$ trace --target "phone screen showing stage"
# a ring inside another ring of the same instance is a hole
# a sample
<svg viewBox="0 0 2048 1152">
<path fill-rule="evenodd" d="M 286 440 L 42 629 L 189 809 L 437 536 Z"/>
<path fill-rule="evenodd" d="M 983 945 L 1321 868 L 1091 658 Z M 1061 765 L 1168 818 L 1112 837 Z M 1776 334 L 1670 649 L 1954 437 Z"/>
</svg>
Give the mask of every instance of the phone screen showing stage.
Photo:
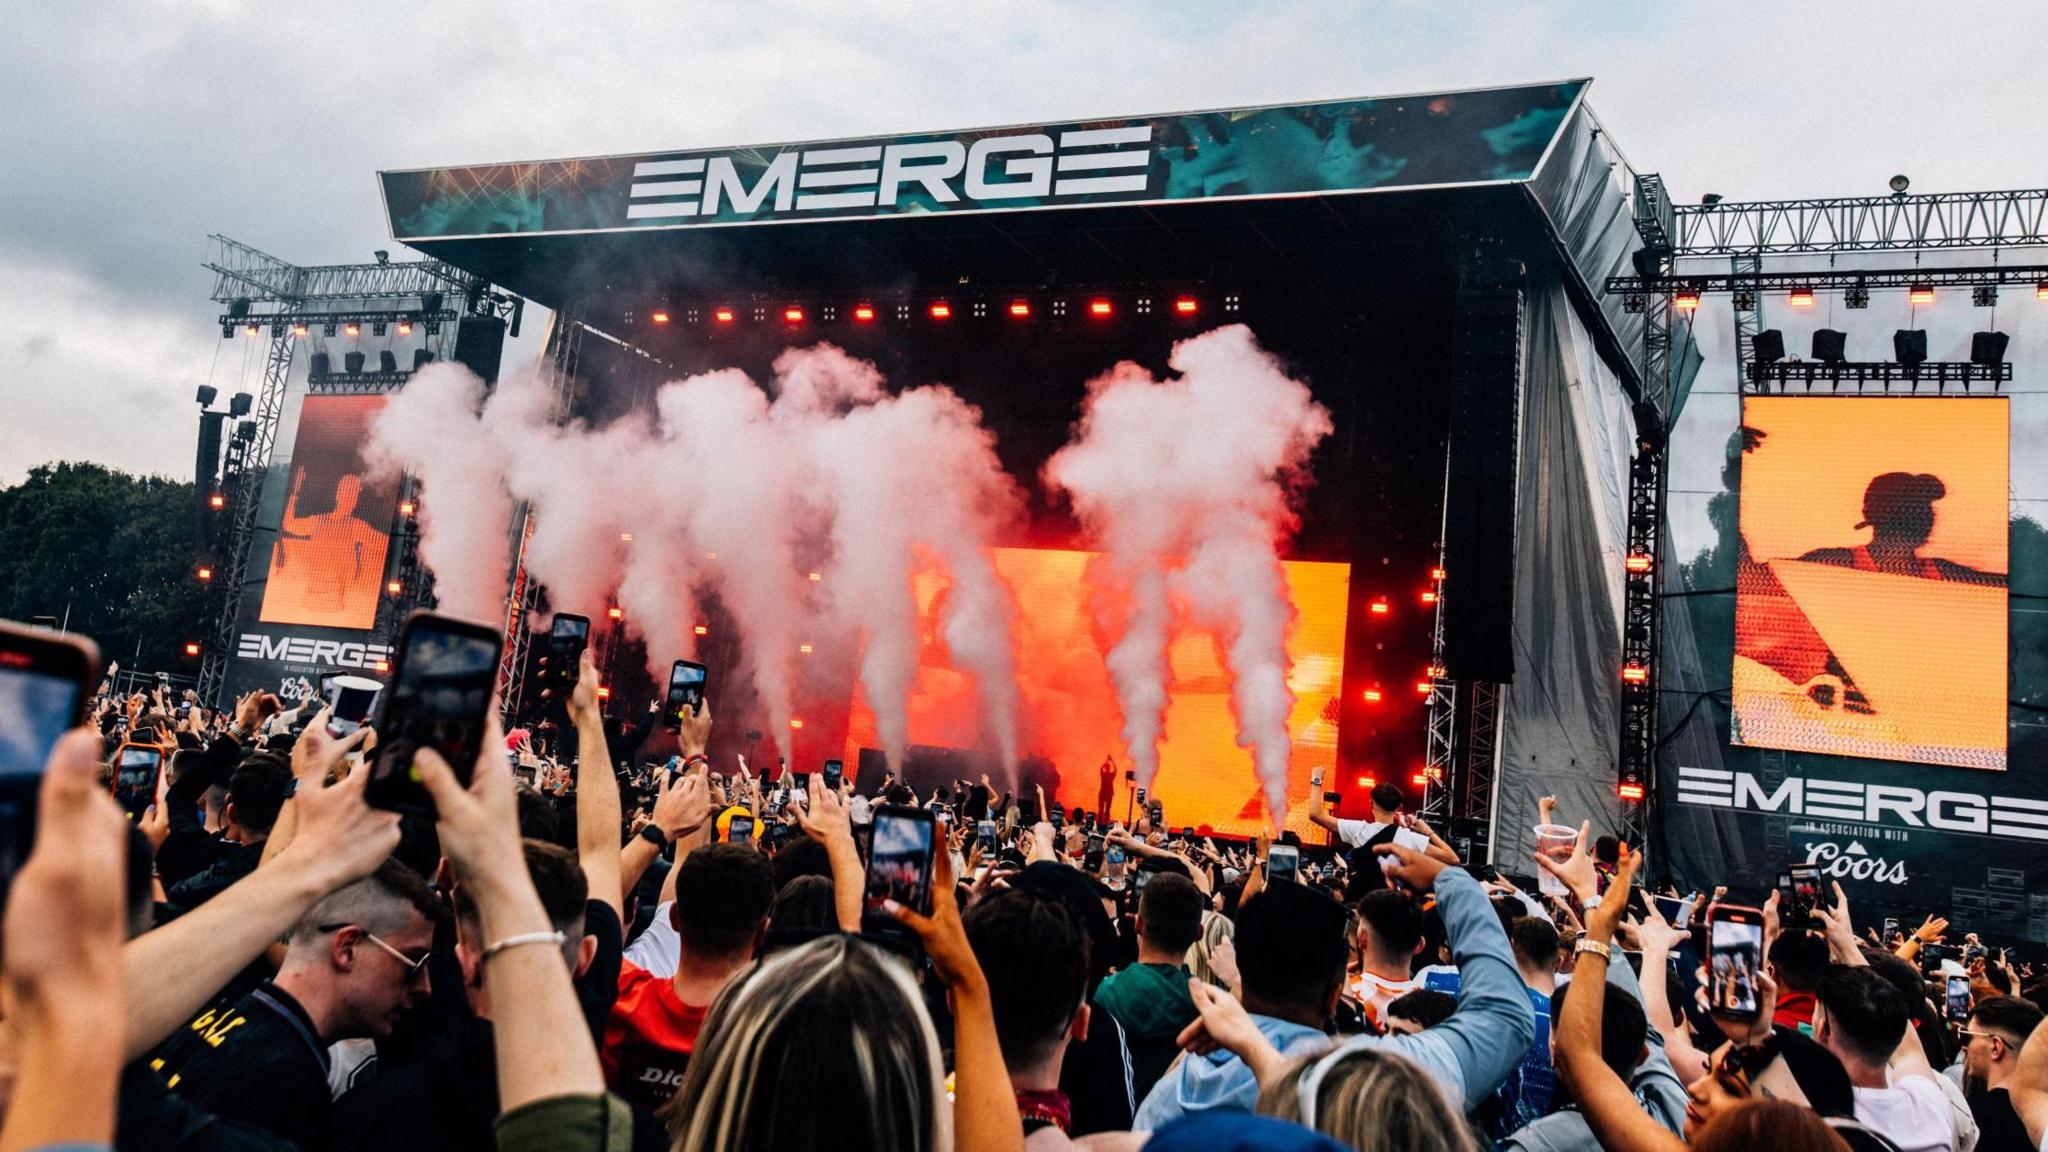
<svg viewBox="0 0 2048 1152">
<path fill-rule="evenodd" d="M 1714 1013 L 1733 1017 L 1754 1017 L 1760 1010 L 1758 987 L 1763 943 L 1761 913 L 1754 918 L 1717 915 L 1710 920 L 1709 1007 Z"/>
<path fill-rule="evenodd" d="M 888 899 L 923 913 L 929 913 L 936 828 L 931 814 L 922 810 L 893 807 L 878 808 L 873 815 L 864 899 L 871 906 Z"/>
<path fill-rule="evenodd" d="M 700 710 L 704 697 L 706 670 L 705 665 L 684 661 L 676 661 L 672 667 L 667 696 L 667 709 L 671 717 L 679 718 L 685 709 L 694 714 Z"/>
<path fill-rule="evenodd" d="M 18 657 L 25 666 L 29 657 L 10 651 L 0 651 L 0 896 L 33 845 L 40 781 L 54 746 L 78 717 L 80 686 L 76 681 L 11 663 Z"/>
<path fill-rule="evenodd" d="M 413 754 L 426 747 L 436 750 L 465 785 L 479 756 L 497 676 L 500 645 L 494 632 L 434 617 L 417 617 L 408 624 L 379 732 L 380 746 L 369 787 L 371 803 L 381 807 L 413 807 L 431 810 L 431 800 L 423 787 L 411 778 Z"/>
<path fill-rule="evenodd" d="M 157 781 L 162 755 L 157 749 L 129 745 L 121 748 L 116 768 L 114 794 L 117 801 L 132 818 L 138 818 L 154 800 Z"/>
</svg>

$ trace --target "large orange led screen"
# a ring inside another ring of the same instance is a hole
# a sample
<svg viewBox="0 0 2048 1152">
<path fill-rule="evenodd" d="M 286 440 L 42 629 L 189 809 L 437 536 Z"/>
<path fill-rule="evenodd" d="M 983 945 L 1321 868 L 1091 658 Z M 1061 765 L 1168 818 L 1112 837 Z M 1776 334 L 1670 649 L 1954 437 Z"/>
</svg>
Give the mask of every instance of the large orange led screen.
<svg viewBox="0 0 2048 1152">
<path fill-rule="evenodd" d="M 397 494 L 396 479 L 371 482 L 361 455 L 372 422 L 386 402 L 383 395 L 305 396 L 291 459 L 287 501 L 272 552 L 259 618 L 264 622 L 367 630 L 375 624 Z"/>
<path fill-rule="evenodd" d="M 2008 407 L 2003 398 L 1823 397 L 1749 397 L 1743 407 L 1736 629 L 1732 682 L 1734 744 L 1984 769 L 2005 768 L 2007 731 Z"/>
<path fill-rule="evenodd" d="M 1113 760 L 1110 812 L 1122 820 L 1131 802 L 1119 707 L 1104 665 L 1104 653 L 1115 638 L 1101 634 L 1089 609 L 1088 567 L 1095 554 L 1081 551 L 998 549 L 996 568 L 1018 600 L 1016 657 L 1023 702 L 1021 754 L 1050 761 L 1059 774 L 1056 801 L 1068 807 L 1098 808 L 1105 757 Z M 1168 825 L 1203 827 L 1235 835 L 1266 828 L 1265 805 L 1249 751 L 1238 746 L 1229 695 L 1231 683 L 1212 633 L 1182 628 L 1170 646 L 1171 681 L 1160 770 L 1150 794 L 1161 800 Z M 1289 562 L 1284 565 L 1289 592 L 1299 615 L 1288 641 L 1295 702 L 1289 725 L 1292 741 L 1286 826 L 1307 835 L 1311 772 L 1333 768 L 1338 740 L 1337 697 L 1341 687 L 1350 566 L 1342 563 Z M 980 709 L 972 680 L 951 667 L 936 618 L 946 581 L 935 573 L 918 578 L 916 591 L 925 643 L 908 709 L 912 745 L 973 749 L 979 741 Z M 849 721 L 846 759 L 853 764 L 861 747 L 878 747 L 874 713 L 858 690 Z"/>
</svg>

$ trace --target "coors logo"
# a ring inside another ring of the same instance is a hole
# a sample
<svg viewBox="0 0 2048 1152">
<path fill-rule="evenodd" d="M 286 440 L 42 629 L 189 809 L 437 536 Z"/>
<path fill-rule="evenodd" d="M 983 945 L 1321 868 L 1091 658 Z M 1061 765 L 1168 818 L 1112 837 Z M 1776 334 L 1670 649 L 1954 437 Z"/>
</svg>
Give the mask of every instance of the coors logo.
<svg viewBox="0 0 2048 1152">
<path fill-rule="evenodd" d="M 1824 875 L 1842 879 L 1853 879 L 1893 885 L 1904 885 L 1907 881 L 1904 861 L 1890 862 L 1882 857 L 1872 857 L 1859 842 L 1852 841 L 1846 849 L 1832 842 L 1809 843 L 1805 846 L 1807 854 L 1805 863 L 1819 867 Z"/>
</svg>

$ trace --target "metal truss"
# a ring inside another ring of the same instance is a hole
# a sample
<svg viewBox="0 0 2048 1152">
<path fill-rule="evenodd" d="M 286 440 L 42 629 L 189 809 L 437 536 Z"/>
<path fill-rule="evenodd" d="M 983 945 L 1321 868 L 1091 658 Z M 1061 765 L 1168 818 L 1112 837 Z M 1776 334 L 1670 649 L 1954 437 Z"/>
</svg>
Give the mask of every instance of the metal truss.
<svg viewBox="0 0 2048 1152">
<path fill-rule="evenodd" d="M 1862 392 L 1866 383 L 1879 383 L 1879 391 L 1891 391 L 1890 384 L 1908 383 L 1908 393 L 1918 393 L 1921 384 L 1928 384 L 1936 395 L 1945 393 L 1950 384 L 1958 385 L 1962 394 L 1968 394 L 1972 383 L 1989 384 L 1992 392 L 2013 379 L 2013 365 L 2007 361 L 1992 365 L 1965 362 L 1925 362 L 1909 365 L 1896 362 L 1835 362 L 1791 360 L 1749 364 L 1744 379 L 1744 392 L 1759 394 L 1769 393 L 1774 382 L 1780 393 L 1790 391 L 1795 384 L 1802 385 L 1801 391 L 1813 392 L 1816 385 L 1826 385 L 1832 393 L 1840 391 L 1843 383 L 1854 384 L 1856 392 Z"/>
<path fill-rule="evenodd" d="M 1677 208 L 1670 254 L 1675 258 L 1737 255 L 2019 247 L 2048 244 L 2048 189 L 1718 203 Z"/>
<path fill-rule="evenodd" d="M 504 645 L 497 679 L 502 714 L 511 724 L 523 716 L 525 683 L 531 643 L 531 621 L 540 604 L 540 586 L 531 576 L 526 564 L 527 549 L 534 529 L 532 506 L 522 500 L 515 510 L 513 523 L 516 534 L 503 629 Z M 556 394 L 555 418 L 558 422 L 566 419 L 574 401 L 584 326 L 557 311 L 548 335 L 544 356 L 550 366 L 551 382 Z"/>
<path fill-rule="evenodd" d="M 284 404 L 286 385 L 294 355 L 295 339 L 288 328 L 271 338 L 262 381 L 251 418 L 238 427 L 251 429 L 240 453 L 240 465 L 226 480 L 222 489 L 232 516 L 232 527 L 225 555 L 213 582 L 220 589 L 212 636 L 203 653 L 198 690 L 200 699 L 213 709 L 227 706 L 222 694 L 228 662 L 235 654 L 241 603 L 267 475 Z"/>
<path fill-rule="evenodd" d="M 1426 705 L 1426 732 L 1424 765 L 1420 773 L 1422 800 L 1419 812 L 1424 818 L 1445 827 L 1453 815 L 1454 732 L 1457 709 L 1457 683 L 1447 676 L 1444 661 L 1444 603 L 1439 592 L 1433 628 L 1432 649 Z"/>
<path fill-rule="evenodd" d="M 1644 846 L 1650 825 L 1650 810 L 1654 802 L 1658 671 L 1657 651 L 1658 615 L 1656 585 L 1666 477 L 1664 445 L 1644 437 L 1631 466 L 1622 624 L 1621 725 L 1617 780 L 1621 819 L 1620 835 L 1627 844 Z"/>
<path fill-rule="evenodd" d="M 1504 706 L 1504 686 L 1494 682 L 1474 680 L 1466 684 L 1467 726 L 1462 761 L 1457 773 L 1461 827 L 1471 829 L 1475 840 L 1483 839 L 1491 844 L 1491 821 L 1496 798 L 1497 760 L 1500 748 L 1499 736 Z M 1468 860 L 1490 859 L 1490 851 L 1476 851 Z"/>
<path fill-rule="evenodd" d="M 1889 289 L 2021 286 L 2039 293 L 2041 285 L 2048 282 L 2048 265 L 1986 265 L 1940 268 L 1826 269 L 1732 273 L 1691 273 L 1651 277 L 1625 275 L 1610 277 L 1605 284 L 1609 292 L 1634 296 L 1662 294 L 1695 295 L 1733 293 L 1746 288 L 1761 291 L 1786 291 L 1800 287 L 1821 291 L 1850 288 Z"/>
<path fill-rule="evenodd" d="M 209 235 L 210 255 L 204 266 L 217 274 L 211 298 L 224 304 L 240 298 L 254 303 L 269 302 L 305 304 L 329 301 L 409 298 L 428 294 L 455 292 L 467 297 L 479 296 L 488 288 L 483 280 L 444 262 L 429 260 L 303 267 L 294 265 L 222 235 Z"/>
</svg>

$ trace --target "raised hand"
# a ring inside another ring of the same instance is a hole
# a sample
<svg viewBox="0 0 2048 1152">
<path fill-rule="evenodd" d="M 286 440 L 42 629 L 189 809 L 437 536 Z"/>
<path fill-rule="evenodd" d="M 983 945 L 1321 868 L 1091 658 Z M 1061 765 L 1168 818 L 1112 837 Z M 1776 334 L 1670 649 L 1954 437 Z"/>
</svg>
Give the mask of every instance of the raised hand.
<svg viewBox="0 0 2048 1152">
<path fill-rule="evenodd" d="M 1586 848 L 1590 833 L 1590 820 L 1582 823 L 1572 854 L 1562 863 L 1540 853 L 1531 853 L 1538 865 L 1564 883 L 1578 902 L 1582 905 L 1592 901 L 1598 893 L 1597 870 Z"/>
<path fill-rule="evenodd" d="M 1376 847 L 1373 852 L 1384 860 L 1390 858 L 1396 863 L 1382 864 L 1388 877 L 1418 894 L 1432 890 L 1436 880 L 1446 867 L 1446 863 L 1402 845 L 1389 843 Z"/>
</svg>

